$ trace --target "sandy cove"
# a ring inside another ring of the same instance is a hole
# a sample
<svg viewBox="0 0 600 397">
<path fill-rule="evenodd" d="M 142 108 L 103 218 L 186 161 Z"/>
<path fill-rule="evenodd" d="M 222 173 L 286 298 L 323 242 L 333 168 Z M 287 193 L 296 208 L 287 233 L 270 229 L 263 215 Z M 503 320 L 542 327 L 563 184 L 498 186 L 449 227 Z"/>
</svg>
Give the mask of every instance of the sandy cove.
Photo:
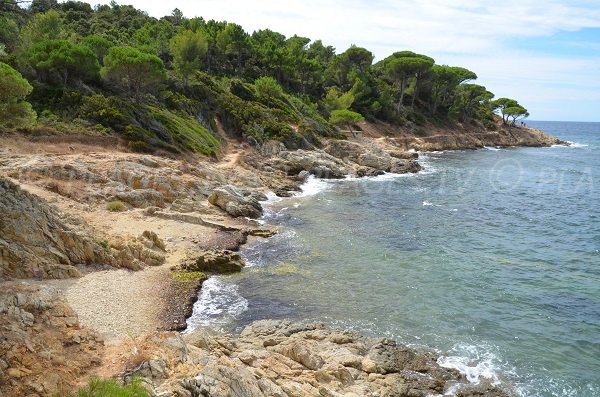
<svg viewBox="0 0 600 397">
<path fill-rule="evenodd" d="M 247 340 L 224 336 L 190 336 L 190 341 L 165 331 L 183 329 L 203 279 L 190 267 L 209 250 L 236 250 L 251 236 L 266 237 L 277 231 L 244 217 L 256 216 L 265 192 L 273 191 L 284 197 L 297 189 L 309 174 L 336 179 L 345 175 L 375 175 L 385 172 L 417 172 L 420 168 L 410 148 L 430 150 L 458 148 L 461 139 L 465 147 L 489 145 L 548 145 L 560 142 L 535 130 L 514 128 L 496 133 L 446 131 L 429 137 L 384 136 L 382 127 L 364 124 L 364 136 L 352 141 L 330 141 L 319 151 L 288 151 L 275 141 L 256 148 L 230 140 L 220 161 L 192 156 L 172 158 L 122 152 L 114 138 L 72 136 L 29 137 L 6 135 L 0 137 L 0 173 L 3 183 L 0 278 L 2 287 L 0 312 L 10 321 L 2 326 L 0 346 L 0 390 L 3 396 L 40 396 L 69 391 L 92 376 L 142 376 L 148 388 L 162 396 L 361 395 L 424 395 L 442 392 L 454 384 L 461 385 L 467 395 L 505 395 L 493 385 L 469 386 L 461 374 L 437 366 L 434 352 L 418 352 L 384 341 L 347 333 L 343 343 L 331 342 L 334 332 L 319 325 L 296 325 L 278 322 L 269 323 L 266 331 L 257 325 L 246 332 Z M 106 204 L 119 201 L 123 211 L 110 211 Z M 362 341 L 341 353 L 339 347 L 357 340 Z M 337 359 L 347 354 L 356 356 L 348 361 Z"/>
</svg>

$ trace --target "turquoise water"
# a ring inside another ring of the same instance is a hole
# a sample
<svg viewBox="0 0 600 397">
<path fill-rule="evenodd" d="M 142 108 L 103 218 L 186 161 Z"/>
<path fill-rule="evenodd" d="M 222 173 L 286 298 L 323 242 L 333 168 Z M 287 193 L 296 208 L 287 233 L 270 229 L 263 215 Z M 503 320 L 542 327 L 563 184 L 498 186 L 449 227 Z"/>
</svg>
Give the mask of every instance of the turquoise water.
<svg viewBox="0 0 600 397">
<path fill-rule="evenodd" d="M 248 245 L 242 252 L 250 266 L 240 275 L 212 279 L 205 285 L 190 324 L 232 329 L 261 318 L 287 318 L 319 321 L 373 335 L 387 335 L 410 345 L 435 347 L 445 355 L 440 364 L 464 370 L 474 383 L 484 376 L 511 387 L 523 396 L 600 396 L 600 152 L 600 123 L 527 122 L 576 144 L 570 147 L 489 149 L 422 154 L 425 171 L 416 175 L 340 181 L 309 181 L 302 196 L 271 203 L 266 220 L 281 226 L 280 235 Z"/>
</svg>

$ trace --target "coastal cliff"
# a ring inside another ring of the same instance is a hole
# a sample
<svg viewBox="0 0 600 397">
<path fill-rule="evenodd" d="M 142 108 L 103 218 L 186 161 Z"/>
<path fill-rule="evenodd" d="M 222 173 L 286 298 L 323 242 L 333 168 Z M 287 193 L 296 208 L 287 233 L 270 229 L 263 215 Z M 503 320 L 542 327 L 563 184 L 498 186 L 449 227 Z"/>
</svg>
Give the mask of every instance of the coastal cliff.
<svg viewBox="0 0 600 397">
<path fill-rule="evenodd" d="M 158 396 L 317 396 L 425 396 L 451 390 L 464 396 L 509 394 L 490 383 L 471 384 L 459 373 L 436 364 L 441 353 L 404 347 L 385 339 L 372 339 L 342 330 L 332 330 L 318 324 L 295 324 L 269 321 L 252 324 L 238 336 L 193 332 L 184 336 L 169 331 L 182 329 L 207 273 L 242 270 L 244 261 L 233 252 L 249 238 L 267 238 L 278 231 L 251 218 L 259 217 L 268 192 L 288 197 L 311 175 L 324 178 L 415 172 L 421 170 L 415 150 L 437 150 L 499 145 L 545 146 L 561 142 L 536 130 L 514 127 L 485 134 L 475 131 L 433 131 L 419 138 L 402 131 L 391 133 L 383 127 L 365 123 L 356 139 L 325 139 L 320 150 L 289 150 L 275 140 L 256 146 L 230 139 L 220 161 L 200 156 L 162 157 L 111 148 L 103 139 L 81 136 L 30 136 L 14 133 L 1 135 L 0 162 L 0 287 L 0 312 L 5 320 L 0 326 L 0 391 L 3 396 L 44 396 L 72 392 L 92 376 L 115 377 L 128 381 L 137 373 L 148 390 Z"/>
</svg>

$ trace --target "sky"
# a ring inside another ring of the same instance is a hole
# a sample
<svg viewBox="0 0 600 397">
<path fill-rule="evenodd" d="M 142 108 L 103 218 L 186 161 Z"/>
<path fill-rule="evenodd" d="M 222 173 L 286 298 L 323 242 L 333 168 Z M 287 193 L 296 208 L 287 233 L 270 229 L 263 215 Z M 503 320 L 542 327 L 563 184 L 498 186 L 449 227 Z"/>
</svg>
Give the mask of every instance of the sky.
<svg viewBox="0 0 600 397">
<path fill-rule="evenodd" d="M 206 19 L 226 20 L 240 24 L 248 32 L 266 28 L 291 36 L 296 34 L 334 46 L 339 54 L 353 44 L 367 48 L 375 54 L 377 61 L 398 50 L 409 50 L 431 56 L 440 64 L 466 67 L 478 75 L 477 83 L 485 86 L 498 97 L 508 97 L 516 99 L 529 110 L 531 120 L 600 121 L 600 0 L 507 0 L 499 1 L 479 0 L 303 0 L 299 1 L 239 0 L 116 0 L 120 4 L 130 4 L 155 17 L 169 15 L 174 8 L 179 8 L 186 17 L 202 16 Z M 103 0 L 90 3 L 108 4 L 111 0 Z"/>
</svg>

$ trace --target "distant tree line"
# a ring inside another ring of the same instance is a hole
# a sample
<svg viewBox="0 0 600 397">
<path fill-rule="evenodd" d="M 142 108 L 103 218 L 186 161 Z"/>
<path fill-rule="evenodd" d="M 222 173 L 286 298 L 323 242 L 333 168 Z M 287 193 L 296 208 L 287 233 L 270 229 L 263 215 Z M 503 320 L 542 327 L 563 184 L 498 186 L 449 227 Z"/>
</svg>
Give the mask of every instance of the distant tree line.
<svg viewBox="0 0 600 397">
<path fill-rule="evenodd" d="M 92 8 L 88 3 L 75 1 L 35 0 L 25 3 L 13 0 L 0 0 L 0 112 L 3 116 L 0 125 L 10 126 L 34 122 L 36 113 L 53 112 L 70 101 L 64 95 L 77 97 L 72 104 L 81 106 L 87 97 L 102 95 L 130 103 L 151 104 L 158 107 L 167 106 L 176 96 L 179 108 L 194 101 L 209 103 L 219 91 L 219 101 L 237 101 L 231 94 L 244 101 L 253 101 L 268 109 L 281 109 L 290 114 L 296 112 L 319 123 L 323 121 L 349 127 L 361 119 L 386 121 L 395 125 L 433 123 L 478 123 L 489 128 L 495 128 L 495 113 L 507 124 L 528 116 L 527 110 L 514 99 L 504 98 L 494 100 L 494 95 L 483 86 L 473 83 L 478 77 L 474 72 L 458 66 L 438 65 L 431 57 L 409 51 L 398 51 L 376 63 L 370 50 L 353 45 L 339 54 L 332 46 L 295 35 L 291 37 L 266 29 L 249 33 L 235 23 L 186 17 L 176 8 L 171 15 L 156 19 L 133 7 L 113 3 Z M 256 129 L 257 124 L 239 115 L 232 115 L 241 128 Z M 57 118 L 68 120 L 85 116 L 75 110 L 58 112 Z M 219 115 L 217 107 L 226 108 L 230 105 L 219 102 L 211 108 Z M 204 84 L 203 97 L 195 93 L 199 84 Z M 245 96 L 249 86 L 253 94 Z M 262 123 L 260 129 L 264 132 L 267 127 Z"/>
</svg>

